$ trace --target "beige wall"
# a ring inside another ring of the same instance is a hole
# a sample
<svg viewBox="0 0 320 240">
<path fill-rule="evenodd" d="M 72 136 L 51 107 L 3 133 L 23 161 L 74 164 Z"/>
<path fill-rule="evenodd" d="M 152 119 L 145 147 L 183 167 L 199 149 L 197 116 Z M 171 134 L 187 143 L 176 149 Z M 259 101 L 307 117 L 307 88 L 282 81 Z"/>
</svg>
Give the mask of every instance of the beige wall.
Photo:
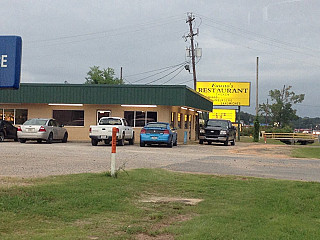
<svg viewBox="0 0 320 240">
<path fill-rule="evenodd" d="M 196 112 L 194 111 L 187 110 L 183 109 L 180 107 L 176 106 L 172 106 L 169 114 L 170 114 L 171 117 L 171 112 L 175 112 L 175 126 L 173 127 L 177 128 L 178 138 L 178 142 L 182 143 L 183 141 L 184 143 L 184 135 L 186 131 L 187 133 L 187 141 L 191 140 L 192 141 L 196 140 L 195 128 Z M 191 130 L 189 125 L 188 129 L 185 129 L 185 120 L 184 116 L 187 114 L 188 115 L 192 115 L 191 128 Z M 182 115 L 182 119 L 181 128 L 178 128 L 178 113 L 181 113 Z"/>
<path fill-rule="evenodd" d="M 120 105 L 93 105 L 85 104 L 82 106 L 50 106 L 47 104 L 0 104 L 0 109 L 28 109 L 28 119 L 33 118 L 52 118 L 52 114 L 53 110 L 84 110 L 84 126 L 68 126 L 64 127 L 68 130 L 69 136 L 69 140 L 86 141 L 90 141 L 89 134 L 89 129 L 90 125 L 95 125 L 97 122 L 97 110 L 107 110 L 111 111 L 111 116 L 118 117 L 124 117 L 124 111 L 156 111 L 158 114 L 158 121 L 171 122 L 171 112 L 176 112 L 175 118 L 177 118 L 177 113 L 183 113 L 182 125 L 181 123 L 182 128 L 178 129 L 177 119 L 175 121 L 175 127 L 177 128 L 178 138 L 178 143 L 183 143 L 184 139 L 184 132 L 187 132 L 188 136 L 187 139 L 195 140 L 195 111 L 186 110 L 176 106 L 158 106 L 154 108 L 121 107 Z M 184 129 L 184 114 L 192 115 L 191 131 L 188 129 Z M 139 136 L 141 128 L 135 128 L 136 143 L 139 141 Z"/>
</svg>

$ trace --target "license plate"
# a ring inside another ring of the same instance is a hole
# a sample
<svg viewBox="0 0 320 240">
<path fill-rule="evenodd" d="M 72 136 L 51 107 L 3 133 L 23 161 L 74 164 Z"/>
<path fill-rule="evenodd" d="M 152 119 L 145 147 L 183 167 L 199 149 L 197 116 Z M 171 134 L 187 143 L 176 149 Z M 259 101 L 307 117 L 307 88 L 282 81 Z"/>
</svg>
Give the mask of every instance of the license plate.
<svg viewBox="0 0 320 240">
<path fill-rule="evenodd" d="M 155 140 L 159 138 L 154 136 L 152 137 L 151 138 L 151 139 Z"/>
<path fill-rule="evenodd" d="M 101 135 L 101 139 L 107 139 L 107 136 L 105 135 Z"/>
<path fill-rule="evenodd" d="M 27 127 L 26 132 L 34 132 L 34 128 L 28 128 Z"/>
</svg>

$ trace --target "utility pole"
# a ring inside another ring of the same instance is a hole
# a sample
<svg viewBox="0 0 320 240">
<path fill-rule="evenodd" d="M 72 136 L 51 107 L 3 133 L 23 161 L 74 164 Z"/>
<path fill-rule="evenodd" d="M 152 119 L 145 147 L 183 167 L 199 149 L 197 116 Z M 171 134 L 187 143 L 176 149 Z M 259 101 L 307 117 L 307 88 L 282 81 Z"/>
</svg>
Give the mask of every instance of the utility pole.
<svg viewBox="0 0 320 240">
<path fill-rule="evenodd" d="M 259 57 L 257 57 L 257 61 L 256 68 L 257 66 L 256 73 L 256 118 L 254 122 L 254 126 L 253 139 L 254 142 L 258 142 L 260 138 L 260 132 L 259 134 L 260 128 L 259 118 L 258 115 L 259 111 L 258 96 L 258 71 Z"/>
<path fill-rule="evenodd" d="M 188 13 L 188 18 L 186 22 L 186 23 L 190 23 L 189 24 L 190 33 L 189 33 L 188 37 L 190 37 L 191 45 L 191 50 L 192 64 L 193 74 L 194 86 L 194 90 L 196 90 L 197 81 L 196 78 L 195 58 L 194 42 L 194 38 L 193 37 L 199 33 L 195 33 L 194 35 L 193 30 L 192 23 L 195 19 L 192 14 L 193 13 Z"/>
<path fill-rule="evenodd" d="M 120 73 L 120 80 L 122 80 L 123 76 L 123 68 L 121 66 Z"/>
<path fill-rule="evenodd" d="M 258 75 L 259 61 L 259 57 L 257 57 L 256 70 L 256 116 L 258 116 L 259 107 L 258 100 Z"/>
</svg>

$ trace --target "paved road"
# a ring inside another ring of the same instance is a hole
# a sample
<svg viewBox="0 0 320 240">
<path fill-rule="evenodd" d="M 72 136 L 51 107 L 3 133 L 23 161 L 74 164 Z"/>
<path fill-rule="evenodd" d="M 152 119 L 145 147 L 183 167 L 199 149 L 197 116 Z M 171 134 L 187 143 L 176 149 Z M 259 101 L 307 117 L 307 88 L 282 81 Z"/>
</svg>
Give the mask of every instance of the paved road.
<svg viewBox="0 0 320 240">
<path fill-rule="evenodd" d="M 208 145 L 180 145 L 171 149 L 164 147 L 149 147 L 141 148 L 137 145 L 131 146 L 127 145 L 117 148 L 117 167 L 125 163 L 125 169 L 144 168 L 161 168 L 176 171 L 211 174 L 251 176 L 257 177 L 311 181 L 315 181 L 320 182 L 320 159 L 302 159 L 290 158 L 285 155 L 294 146 L 250 144 L 242 143 L 237 143 L 236 146 Z M 91 172 L 101 172 L 110 170 L 110 165 L 111 147 L 101 145 L 94 147 L 89 143 L 79 143 L 73 142 L 65 144 L 61 143 L 54 143 L 50 145 L 44 143 L 28 142 L 25 145 L 17 142 L 0 142 L 0 149 L 1 154 L 0 163 L 0 176 L 27 177 L 39 177 L 43 176 Z"/>
</svg>

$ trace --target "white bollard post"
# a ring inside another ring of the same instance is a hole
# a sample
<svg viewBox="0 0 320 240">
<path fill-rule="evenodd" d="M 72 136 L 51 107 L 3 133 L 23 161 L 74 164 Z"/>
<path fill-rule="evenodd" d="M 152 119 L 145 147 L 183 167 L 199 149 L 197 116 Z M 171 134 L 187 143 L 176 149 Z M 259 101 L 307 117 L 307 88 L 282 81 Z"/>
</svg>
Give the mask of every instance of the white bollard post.
<svg viewBox="0 0 320 240">
<path fill-rule="evenodd" d="M 112 143 L 111 160 L 111 176 L 114 177 L 115 177 L 116 161 L 116 145 L 117 141 L 116 140 L 117 128 L 115 127 L 113 127 L 112 132 Z"/>
</svg>

